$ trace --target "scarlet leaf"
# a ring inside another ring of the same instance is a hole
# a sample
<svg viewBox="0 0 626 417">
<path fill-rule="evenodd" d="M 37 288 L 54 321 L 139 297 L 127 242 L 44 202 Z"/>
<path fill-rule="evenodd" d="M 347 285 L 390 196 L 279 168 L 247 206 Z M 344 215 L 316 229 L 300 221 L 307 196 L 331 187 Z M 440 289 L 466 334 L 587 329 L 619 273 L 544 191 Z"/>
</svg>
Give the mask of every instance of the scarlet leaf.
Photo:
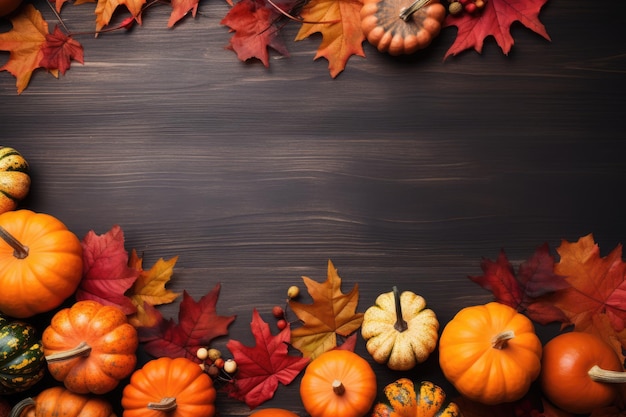
<svg viewBox="0 0 626 417">
<path fill-rule="evenodd" d="M 228 48 L 234 51 L 242 62 L 252 58 L 258 58 L 267 68 L 269 65 L 269 56 L 268 47 L 287 57 L 289 53 L 282 39 L 278 35 L 280 30 L 275 23 L 280 16 L 279 12 L 264 0 L 241 0 L 234 5 L 220 23 L 229 27 L 234 33 L 229 42 Z M 288 3 L 274 3 L 288 10 Z"/>
<path fill-rule="evenodd" d="M 18 95 L 28 86 L 33 72 L 37 69 L 42 67 L 41 63 L 43 56 L 42 48 L 46 43 L 46 37 L 48 34 L 48 25 L 39 11 L 30 4 L 26 4 L 18 14 L 11 18 L 12 29 L 5 33 L 0 33 L 0 50 L 6 51 L 10 52 L 9 60 L 0 69 L 0 71 L 7 71 L 16 77 L 16 84 Z M 54 70 L 50 72 L 55 76 L 58 76 L 58 71 Z"/>
<path fill-rule="evenodd" d="M 120 226 L 116 225 L 103 235 L 97 235 L 92 229 L 82 240 L 84 264 L 83 271 L 83 277 L 76 293 L 76 300 L 92 299 L 106 305 L 114 305 L 119 307 L 127 314 L 135 313 L 136 309 L 129 297 L 124 294 L 133 285 L 141 272 L 128 266 L 128 254 L 124 247 L 124 235 Z"/>
<path fill-rule="evenodd" d="M 521 264 L 516 275 L 504 251 L 501 251 L 496 261 L 484 259 L 480 262 L 484 275 L 480 276 L 471 276 L 470 279 L 493 293 L 497 301 L 510 306 L 521 312 L 525 312 L 534 321 L 544 324 L 555 321 L 562 322 L 567 320 L 560 310 L 549 303 L 543 302 L 543 297 L 558 290 L 564 289 L 570 286 L 564 278 L 554 273 L 554 259 L 550 252 L 547 244 L 542 244 L 527 261 Z"/>
<path fill-rule="evenodd" d="M 318 23 L 304 23 L 296 37 L 296 41 L 302 40 L 318 32 L 322 34 L 322 42 L 318 49 L 315 59 L 322 57 L 326 58 L 329 64 L 330 75 L 334 78 L 345 69 L 347 62 L 352 55 L 365 56 L 362 46 L 365 37 L 361 27 L 360 11 L 362 7 L 362 0 L 310 0 L 304 7 L 300 15 L 306 22 L 320 22 Z"/>
<path fill-rule="evenodd" d="M 290 326 L 286 327 L 275 336 L 272 335 L 268 324 L 264 322 L 256 309 L 254 309 L 251 324 L 251 330 L 255 340 L 255 345 L 251 348 L 236 340 L 229 340 L 227 346 L 238 365 L 238 372 L 233 384 L 226 386 L 229 396 L 238 400 L 243 401 L 252 409 L 273 397 L 279 384 L 288 385 L 305 368 L 309 361 L 307 358 L 289 355 L 288 343 L 290 339 Z"/>
<path fill-rule="evenodd" d="M 69 69 L 71 60 L 75 60 L 84 64 L 83 49 L 81 44 L 71 37 L 63 33 L 57 26 L 52 34 L 46 34 L 46 41 L 42 47 L 43 56 L 40 63 L 40 66 L 49 70 L 59 70 L 63 75 Z"/>
<path fill-rule="evenodd" d="M 540 10 L 548 0 L 487 0 L 482 10 L 478 13 L 463 13 L 459 15 L 449 14 L 444 23 L 444 27 L 454 26 L 458 27 L 457 35 L 453 44 L 446 53 L 446 58 L 472 48 L 481 54 L 485 38 L 493 36 L 504 54 L 508 54 L 514 43 L 510 30 L 512 24 L 517 21 L 546 39 L 551 40 L 539 18 Z"/>
<path fill-rule="evenodd" d="M 184 290 L 183 299 L 179 308 L 178 323 L 171 319 L 166 321 L 162 317 L 155 326 L 137 328 L 141 342 L 145 342 L 144 347 L 145 351 L 155 357 L 167 356 L 172 358 L 185 357 L 196 361 L 197 348 L 209 346 L 212 340 L 218 337 L 227 335 L 230 324 L 235 320 L 236 316 L 222 316 L 217 314 L 216 307 L 219 296 L 221 285 L 217 284 L 211 291 L 206 294 L 197 302 Z M 148 314 L 161 316 L 155 309 L 148 307 Z"/>
<path fill-rule="evenodd" d="M 293 300 L 289 300 L 289 307 L 303 323 L 301 327 L 294 329 L 291 338 L 291 344 L 302 352 L 304 356 L 312 359 L 324 352 L 336 347 L 338 343 L 338 336 L 347 337 L 360 327 L 363 319 L 363 313 L 356 313 L 359 295 L 358 284 L 348 293 L 344 294 L 341 290 L 341 279 L 330 260 L 328 264 L 327 281 L 319 283 L 307 277 L 302 277 L 307 289 L 313 300 L 313 304 L 304 304 Z"/>
</svg>

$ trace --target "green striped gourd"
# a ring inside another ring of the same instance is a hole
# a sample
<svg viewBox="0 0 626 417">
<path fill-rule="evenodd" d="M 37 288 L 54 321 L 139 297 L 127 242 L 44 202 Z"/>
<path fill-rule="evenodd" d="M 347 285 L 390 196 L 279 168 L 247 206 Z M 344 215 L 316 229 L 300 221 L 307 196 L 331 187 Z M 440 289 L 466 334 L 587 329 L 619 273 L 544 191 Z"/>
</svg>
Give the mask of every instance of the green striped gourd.
<svg viewBox="0 0 626 417">
<path fill-rule="evenodd" d="M 16 150 L 10 147 L 0 146 L 0 214 L 15 209 L 20 201 L 25 198 L 29 191 L 31 179 L 29 173 L 29 167 L 27 162 L 23 156 Z"/>
<path fill-rule="evenodd" d="M 41 380 L 45 372 L 45 359 L 42 345 L 35 328 L 24 322 L 10 320 L 0 315 L 0 395 L 7 395 L 26 390 Z"/>
</svg>

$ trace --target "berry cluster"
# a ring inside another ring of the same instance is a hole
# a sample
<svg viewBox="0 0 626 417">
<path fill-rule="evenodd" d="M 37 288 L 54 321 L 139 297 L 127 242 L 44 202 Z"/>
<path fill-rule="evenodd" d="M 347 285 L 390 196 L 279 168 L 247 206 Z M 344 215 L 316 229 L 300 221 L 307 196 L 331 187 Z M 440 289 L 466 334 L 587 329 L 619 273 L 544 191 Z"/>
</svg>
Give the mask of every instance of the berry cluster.
<svg viewBox="0 0 626 417">
<path fill-rule="evenodd" d="M 276 325 L 279 330 L 282 330 L 286 328 L 288 324 L 285 308 L 278 305 L 275 305 L 272 309 L 272 314 L 276 319 Z M 287 294 L 287 302 L 292 299 L 294 299 L 298 297 L 300 293 L 299 287 L 295 286 L 288 287 Z"/>
<path fill-rule="evenodd" d="M 197 350 L 196 355 L 199 360 L 201 360 L 200 367 L 212 378 L 214 382 L 219 381 L 230 382 L 233 380 L 233 376 L 237 370 L 237 364 L 234 359 L 224 359 L 220 350 L 215 348 L 208 348 L 202 347 Z"/>
<path fill-rule="evenodd" d="M 471 14 L 476 13 L 482 10 L 485 6 L 487 0 L 450 0 L 448 8 L 449 13 L 453 15 L 458 15 L 464 12 Z"/>
</svg>

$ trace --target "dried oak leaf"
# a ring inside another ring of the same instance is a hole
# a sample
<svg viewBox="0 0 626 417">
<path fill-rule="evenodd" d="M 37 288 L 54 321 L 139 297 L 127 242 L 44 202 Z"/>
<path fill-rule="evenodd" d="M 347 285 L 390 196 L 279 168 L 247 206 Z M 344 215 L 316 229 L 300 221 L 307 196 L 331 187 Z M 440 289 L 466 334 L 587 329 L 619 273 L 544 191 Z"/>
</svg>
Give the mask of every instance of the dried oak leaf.
<svg viewBox="0 0 626 417">
<path fill-rule="evenodd" d="M 159 312 L 149 304 L 144 305 L 148 314 L 158 318 L 157 322 L 154 326 L 137 328 L 138 334 L 146 352 L 155 357 L 167 356 L 172 358 L 183 357 L 197 361 L 196 353 L 198 348 L 209 346 L 212 340 L 218 337 L 227 335 L 230 324 L 235 320 L 236 316 L 222 316 L 217 314 L 216 307 L 222 285 L 216 284 L 214 288 L 206 294 L 197 302 L 185 291 L 179 307 L 178 324 L 173 319 L 165 320 Z"/>
<path fill-rule="evenodd" d="M 305 304 L 293 300 L 289 300 L 289 307 L 302 322 L 302 326 L 294 329 L 291 335 L 291 342 L 294 347 L 302 352 L 304 356 L 313 359 L 324 352 L 334 348 L 338 345 L 337 336 L 347 337 L 357 330 L 361 325 L 363 320 L 363 313 L 356 313 L 359 296 L 358 285 L 355 285 L 349 293 L 345 294 L 341 292 L 341 279 L 330 259 L 328 263 L 327 281 L 319 283 L 307 277 L 302 277 L 309 294 L 313 299 L 313 304 Z"/>
<path fill-rule="evenodd" d="M 166 284 L 170 281 L 178 256 L 168 260 L 160 259 L 147 271 L 142 268 L 142 259 L 138 257 L 136 251 L 132 250 L 130 258 L 129 265 L 140 272 L 139 276 L 130 289 L 126 294 L 136 308 L 136 312 L 129 317 L 129 322 L 136 327 L 154 325 L 158 319 L 152 314 L 146 310 L 145 305 L 153 306 L 165 304 L 173 302 L 180 294 L 167 289 Z"/>
<path fill-rule="evenodd" d="M 569 288 L 570 284 L 561 276 L 554 273 L 554 259 L 546 243 L 537 248 L 531 257 L 520 265 L 516 276 L 516 274 L 503 249 L 495 262 L 486 258 L 481 261 L 481 265 L 484 275 L 480 276 L 469 276 L 471 280 L 494 294 L 496 301 L 507 305 L 527 314 L 531 319 L 539 323 L 546 324 L 552 322 L 563 322 L 567 320 L 562 311 L 550 303 L 544 301 L 544 297 L 558 290 Z"/>
<path fill-rule="evenodd" d="M 510 30 L 512 24 L 517 21 L 546 39 L 551 40 L 544 26 L 539 19 L 539 12 L 548 0 L 487 0 L 482 10 L 478 13 L 463 13 L 459 15 L 448 14 L 444 23 L 444 27 L 456 26 L 458 31 L 454 42 L 445 55 L 444 59 L 468 49 L 473 49 L 481 54 L 485 38 L 493 36 L 504 54 L 508 54 L 514 43 Z"/>
<path fill-rule="evenodd" d="M 119 307 L 126 315 L 136 313 L 136 307 L 125 294 L 133 285 L 139 276 L 141 272 L 128 265 L 129 257 L 124 245 L 124 235 L 120 226 L 116 225 L 103 235 L 98 235 L 92 230 L 82 239 L 83 255 L 83 277 L 76 293 L 76 300 L 92 299 L 106 305 L 114 305 Z"/>
<path fill-rule="evenodd" d="M 347 62 L 352 55 L 365 56 L 362 46 L 365 37 L 361 27 L 360 11 L 362 7 L 362 0 L 310 0 L 302 9 L 301 16 L 304 21 L 295 39 L 297 41 L 302 40 L 318 32 L 322 34 L 322 42 L 318 49 L 314 59 L 325 57 L 329 63 L 330 76 L 334 78 L 345 69 Z"/>
<path fill-rule="evenodd" d="M 8 61 L 0 69 L 0 71 L 9 71 L 16 79 L 17 94 L 21 94 L 28 85 L 32 75 L 35 70 L 43 67 L 41 60 L 45 58 L 43 49 L 46 45 L 48 41 L 48 24 L 43 18 L 40 12 L 31 4 L 26 4 L 21 11 L 11 18 L 12 29 L 4 33 L 0 33 L 0 50 L 11 52 Z M 58 77 L 58 70 L 53 68 L 49 71 L 53 76 Z"/>
<path fill-rule="evenodd" d="M 226 389 L 230 397 L 245 402 L 252 410 L 273 397 L 280 383 L 287 386 L 308 364 L 309 359 L 299 356 L 289 355 L 290 326 L 286 327 L 276 335 L 272 335 L 269 326 L 261 317 L 255 308 L 250 327 L 256 343 L 253 347 L 246 346 L 237 340 L 228 340 L 227 346 L 238 365 L 238 372 L 232 384 L 228 384 Z"/>
<path fill-rule="evenodd" d="M 286 57 L 290 55 L 283 41 L 279 36 L 279 29 L 276 23 L 281 15 L 277 10 L 264 0 L 241 0 L 234 5 L 220 23 L 230 28 L 233 33 L 227 48 L 235 52 L 241 61 L 246 61 L 253 58 L 259 59 L 265 67 L 269 67 L 269 47 Z M 289 9 L 289 3 L 284 2 L 275 4 L 279 7 Z"/>
</svg>

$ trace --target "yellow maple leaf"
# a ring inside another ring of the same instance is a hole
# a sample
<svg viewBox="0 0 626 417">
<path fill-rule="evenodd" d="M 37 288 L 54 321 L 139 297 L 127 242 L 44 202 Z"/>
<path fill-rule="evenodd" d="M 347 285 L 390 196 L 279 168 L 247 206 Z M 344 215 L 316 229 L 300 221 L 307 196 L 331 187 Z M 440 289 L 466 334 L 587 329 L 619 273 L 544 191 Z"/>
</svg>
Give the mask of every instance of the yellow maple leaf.
<svg viewBox="0 0 626 417">
<path fill-rule="evenodd" d="M 361 22 L 360 11 L 363 5 L 361 0 L 312 0 L 305 5 L 300 14 L 301 18 L 307 23 L 303 23 L 296 37 L 296 41 L 302 40 L 317 32 L 322 33 L 322 42 L 318 49 L 315 59 L 322 57 L 328 59 L 330 74 L 334 78 L 344 70 L 348 60 L 352 55 L 365 56 L 362 45 L 365 37 L 361 28 Z"/>
<path fill-rule="evenodd" d="M 307 277 L 302 277 L 306 287 L 313 300 L 313 304 L 304 304 L 293 300 L 289 300 L 289 307 L 303 323 L 301 327 L 294 329 L 291 333 L 291 342 L 294 347 L 302 352 L 303 356 L 313 359 L 322 353 L 337 346 L 337 335 L 347 337 L 360 328 L 363 320 L 363 313 L 356 313 L 359 295 L 358 285 L 354 286 L 350 292 L 345 294 L 341 291 L 341 279 L 330 260 L 328 264 L 327 281 L 319 283 Z"/>
<path fill-rule="evenodd" d="M 141 24 L 141 14 L 143 5 L 146 3 L 146 0 L 98 0 L 95 8 L 96 20 L 96 30 L 97 32 L 109 24 L 115 10 L 121 5 L 126 7 L 139 24 Z"/>
<path fill-rule="evenodd" d="M 33 73 L 37 68 L 41 68 L 40 63 L 43 57 L 42 47 L 46 41 L 46 36 L 49 32 L 47 23 L 43 18 L 40 12 L 31 4 L 27 4 L 18 14 L 11 18 L 12 28 L 9 32 L 0 33 L 0 50 L 9 51 L 10 53 L 9 59 L 6 64 L 0 67 L 0 71 L 6 70 L 16 77 L 16 84 L 18 95 L 27 87 Z M 58 70 L 48 71 L 57 78 L 58 76 Z"/>
<path fill-rule="evenodd" d="M 129 290 L 128 294 L 133 304 L 137 307 L 137 312 L 129 318 L 130 322 L 137 327 L 142 326 L 150 326 L 154 324 L 154 318 L 145 308 L 145 303 L 154 306 L 173 302 L 180 294 L 167 289 L 166 285 L 170 280 L 173 273 L 173 269 L 177 261 L 177 257 L 172 258 L 167 261 L 161 258 L 147 271 L 143 270 L 141 266 L 142 261 L 133 250 L 129 260 L 129 266 L 141 271 L 139 276 L 132 287 Z"/>
</svg>

